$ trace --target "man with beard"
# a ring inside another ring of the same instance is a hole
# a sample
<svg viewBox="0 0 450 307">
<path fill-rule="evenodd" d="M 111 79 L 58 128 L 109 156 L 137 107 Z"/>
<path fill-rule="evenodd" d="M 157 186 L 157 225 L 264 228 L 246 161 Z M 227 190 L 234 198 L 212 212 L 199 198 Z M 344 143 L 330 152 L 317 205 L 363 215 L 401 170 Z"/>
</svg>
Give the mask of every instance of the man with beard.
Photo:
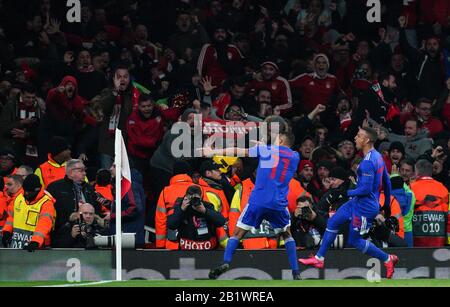
<svg viewBox="0 0 450 307">
<path fill-rule="evenodd" d="M 443 88 L 444 84 L 444 69 L 442 64 L 439 39 L 436 37 L 431 37 L 426 40 L 424 51 L 418 50 L 410 46 L 405 33 L 405 29 L 407 26 L 407 20 L 405 16 L 401 16 L 399 19 L 400 28 L 400 37 L 399 41 L 401 47 L 411 64 L 412 74 L 411 82 L 409 86 L 413 94 L 412 99 L 415 100 L 420 97 L 424 97 L 432 100 L 437 99 Z"/>
<path fill-rule="evenodd" d="M 70 75 L 76 77 L 79 95 L 86 99 L 90 100 L 106 87 L 107 87 L 107 81 L 104 75 L 96 70 L 92 62 L 91 52 L 87 50 L 81 50 L 78 54 L 77 59 L 75 64 L 73 64 L 74 60 L 73 51 L 67 51 L 64 55 L 64 66 L 58 68 L 56 75 L 59 77 Z M 61 71 L 63 75 L 60 75 Z"/>
<path fill-rule="evenodd" d="M 69 144 L 73 144 L 77 135 L 83 127 L 84 124 L 94 127 L 98 121 L 94 117 L 89 115 L 85 112 L 86 100 L 78 94 L 78 83 L 76 78 L 72 76 L 65 76 L 59 86 L 50 90 L 47 96 L 46 102 L 47 110 L 45 115 L 39 128 L 39 158 L 40 162 L 46 161 L 49 150 L 50 142 L 53 136 L 58 136 L 63 137 L 68 140 Z"/>
<path fill-rule="evenodd" d="M 303 187 L 303 188 L 307 189 L 314 175 L 314 166 L 312 162 L 308 160 L 302 160 L 299 165 L 297 172 L 298 178 Z"/>
<path fill-rule="evenodd" d="M 217 25 L 214 31 L 212 44 L 205 44 L 201 50 L 197 65 L 198 73 L 203 77 L 207 76 L 212 77 L 212 86 L 222 86 L 224 81 L 232 77 L 239 75 L 242 69 L 241 61 L 244 57 L 236 46 L 228 44 L 227 41 L 228 36 L 225 26 Z"/>
<path fill-rule="evenodd" d="M 98 148 L 100 159 L 101 168 L 108 169 L 112 166 L 114 153 L 114 149 L 115 129 L 117 128 L 125 132 L 124 137 L 126 140 L 126 131 L 125 127 L 127 118 L 131 115 L 133 109 L 137 108 L 139 95 L 136 89 L 130 85 L 130 75 L 128 69 L 124 66 L 119 65 L 114 71 L 113 74 L 112 87 L 103 90 L 98 99 L 99 105 L 103 111 L 104 117 L 100 125 Z"/>
<path fill-rule="evenodd" d="M 18 161 L 21 161 L 33 166 L 37 166 L 37 130 L 42 111 L 37 101 L 36 94 L 36 89 L 30 84 L 25 84 L 22 88 L 19 96 L 10 100 L 3 108 L 0 117 L 0 147 L 6 148 L 7 147 L 13 150 Z"/>
<path fill-rule="evenodd" d="M 395 76 L 391 73 L 381 73 L 378 78 L 378 82 L 374 83 L 363 95 L 352 119 L 351 125 L 349 129 L 351 135 L 355 135 L 365 119 L 369 118 L 384 126 L 388 126 L 395 132 L 400 132 L 402 128 L 400 124 L 400 111 L 396 104 L 396 99 L 394 92 L 397 87 Z"/>
<path fill-rule="evenodd" d="M 299 150 L 298 150 L 303 158 L 309 160 L 311 159 L 311 154 L 315 147 L 314 138 L 311 136 L 305 136 L 300 144 Z"/>
</svg>

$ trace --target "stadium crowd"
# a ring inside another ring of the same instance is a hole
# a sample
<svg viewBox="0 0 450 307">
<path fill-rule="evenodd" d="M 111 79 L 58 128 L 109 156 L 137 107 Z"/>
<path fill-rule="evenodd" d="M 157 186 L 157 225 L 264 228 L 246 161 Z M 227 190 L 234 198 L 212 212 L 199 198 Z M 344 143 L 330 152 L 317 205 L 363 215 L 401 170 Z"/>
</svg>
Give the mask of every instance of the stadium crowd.
<svg viewBox="0 0 450 307">
<path fill-rule="evenodd" d="M 136 233 L 136 247 L 176 249 L 223 249 L 237 224 L 254 185 L 256 162 L 251 158 L 215 157 L 211 159 L 194 157 L 194 141 L 181 158 L 175 157 L 172 148 L 181 132 L 170 131 L 174 123 L 183 122 L 194 129 L 197 115 L 202 115 L 203 138 L 208 136 L 207 126 L 224 127 L 228 124 L 276 122 L 295 135 L 295 149 L 302 154 L 296 177 L 291 181 L 288 198 L 293 234 L 298 248 L 313 248 L 319 245 L 327 220 L 348 198 L 346 191 L 355 185 L 357 167 L 363 156 L 355 149 L 354 138 L 360 126 L 370 126 L 378 132 L 377 149 L 383 154 L 393 188 L 390 212 L 379 216 L 376 224 L 367 235 L 380 246 L 443 246 L 450 243 L 449 199 L 450 107 L 450 0 L 381 0 L 381 22 L 369 23 L 366 18 L 368 8 L 364 0 L 165 0 L 101 0 L 81 1 L 81 23 L 67 23 L 65 1 L 37 0 L 2 0 L 0 4 L 0 194 L 0 227 L 3 247 L 34 249 L 48 247 L 94 247 L 92 237 L 99 234 L 110 235 L 115 233 L 114 134 L 116 127 L 122 130 L 131 166 L 132 187 L 122 199 L 123 232 Z M 244 249 L 278 248 L 284 244 L 266 222 L 250 233 L 240 243 Z M 346 226 L 333 247 L 345 248 Z M 244 138 L 250 131 L 244 129 L 237 133 Z"/>
</svg>

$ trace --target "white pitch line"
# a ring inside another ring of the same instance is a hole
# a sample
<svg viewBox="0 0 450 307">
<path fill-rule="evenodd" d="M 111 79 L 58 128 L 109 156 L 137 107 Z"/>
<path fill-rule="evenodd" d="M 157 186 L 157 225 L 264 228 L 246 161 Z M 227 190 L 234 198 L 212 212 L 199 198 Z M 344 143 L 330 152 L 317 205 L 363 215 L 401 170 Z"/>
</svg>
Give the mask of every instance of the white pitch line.
<svg viewBox="0 0 450 307">
<path fill-rule="evenodd" d="M 85 283 L 75 283 L 56 285 L 38 286 L 34 286 L 37 287 L 77 287 L 94 285 L 110 283 L 114 282 L 116 281 L 111 280 L 109 281 L 101 281 Z"/>
</svg>

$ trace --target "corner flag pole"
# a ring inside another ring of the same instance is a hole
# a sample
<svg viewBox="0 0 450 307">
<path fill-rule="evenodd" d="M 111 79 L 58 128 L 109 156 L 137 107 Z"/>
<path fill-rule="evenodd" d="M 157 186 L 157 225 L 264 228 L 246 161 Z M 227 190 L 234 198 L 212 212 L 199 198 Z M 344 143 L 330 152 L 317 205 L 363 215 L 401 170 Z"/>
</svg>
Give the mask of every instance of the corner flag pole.
<svg viewBox="0 0 450 307">
<path fill-rule="evenodd" d="M 122 176 L 121 172 L 122 166 L 122 134 L 120 130 L 116 128 L 115 135 L 115 168 L 116 172 L 115 181 L 115 187 L 116 189 L 115 194 L 116 228 L 115 244 L 116 250 L 116 281 L 122 281 L 122 246 L 121 207 L 121 180 Z"/>
</svg>

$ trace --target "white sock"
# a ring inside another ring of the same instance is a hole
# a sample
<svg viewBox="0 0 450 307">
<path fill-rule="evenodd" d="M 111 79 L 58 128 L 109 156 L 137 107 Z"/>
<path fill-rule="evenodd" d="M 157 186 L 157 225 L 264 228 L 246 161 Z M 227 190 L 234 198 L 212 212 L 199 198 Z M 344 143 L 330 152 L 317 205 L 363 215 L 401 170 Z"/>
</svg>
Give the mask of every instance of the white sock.
<svg viewBox="0 0 450 307">
<path fill-rule="evenodd" d="M 383 263 L 388 263 L 391 259 L 391 255 L 389 255 L 388 258 L 388 260 Z"/>
<path fill-rule="evenodd" d="M 320 261 L 324 261 L 324 257 L 318 257 L 316 254 L 315 258 Z"/>
</svg>

